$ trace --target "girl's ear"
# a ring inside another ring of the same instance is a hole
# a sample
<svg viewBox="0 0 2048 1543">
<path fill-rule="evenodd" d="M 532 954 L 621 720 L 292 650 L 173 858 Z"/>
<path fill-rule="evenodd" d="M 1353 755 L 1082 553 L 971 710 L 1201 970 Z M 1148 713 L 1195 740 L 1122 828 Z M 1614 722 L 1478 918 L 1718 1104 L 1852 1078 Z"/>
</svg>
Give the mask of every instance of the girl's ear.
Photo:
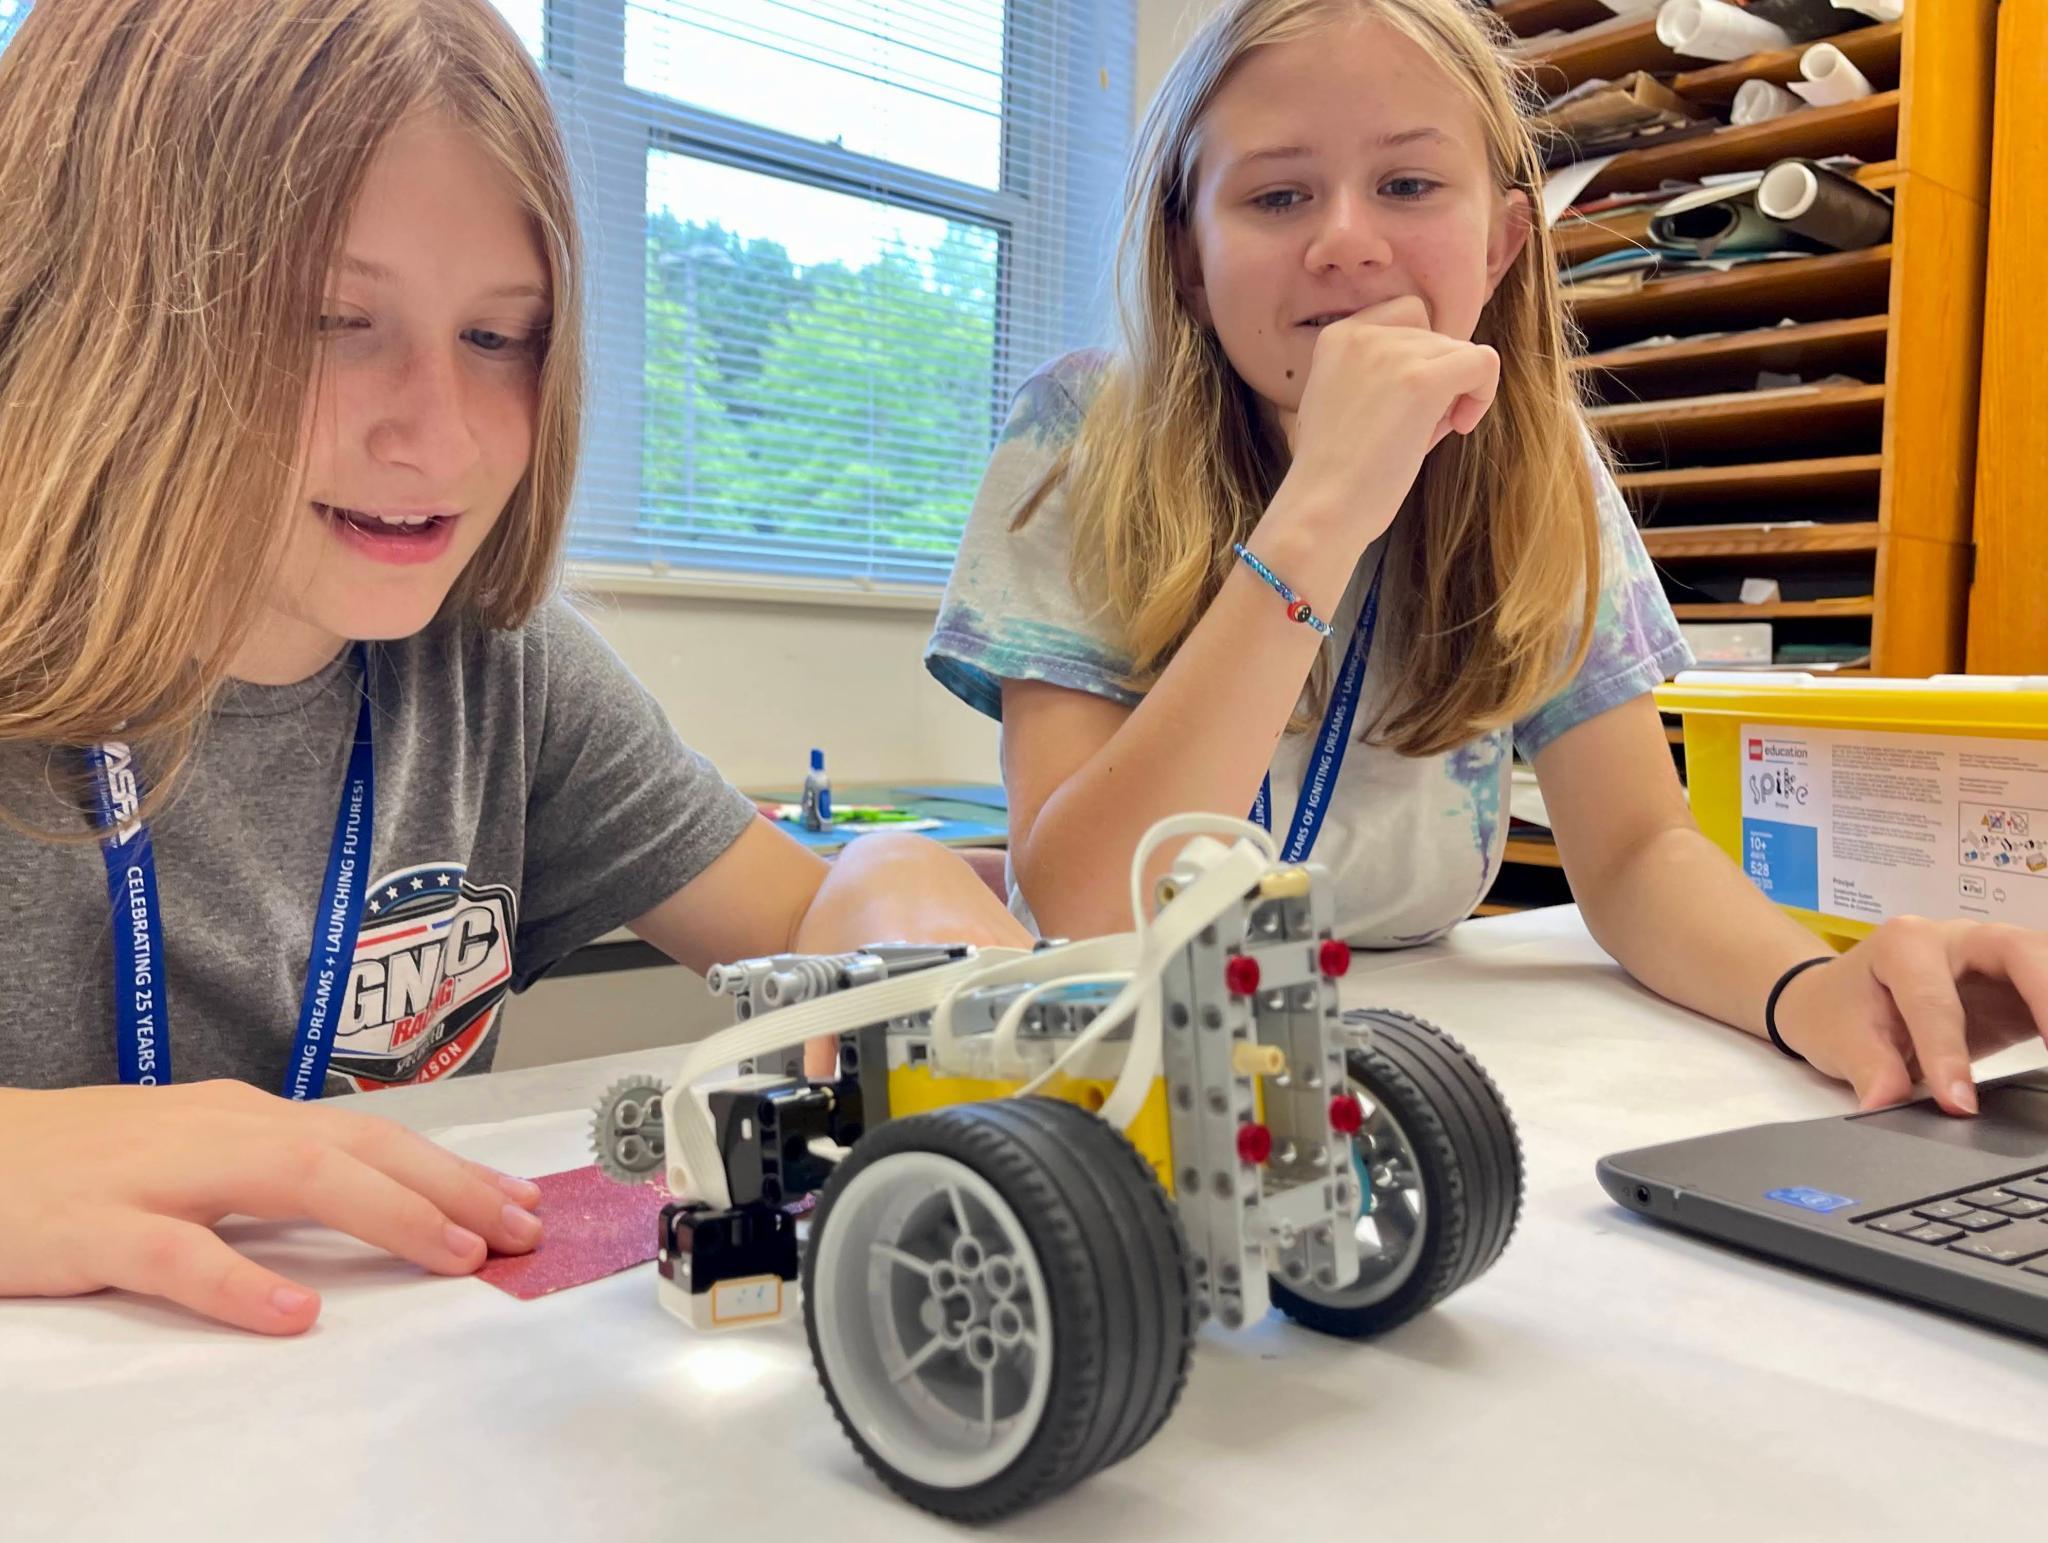
<svg viewBox="0 0 2048 1543">
<path fill-rule="evenodd" d="M 1530 200 L 1524 191 L 1516 188 L 1505 195 L 1496 211 L 1489 236 L 1487 259 L 1487 290 L 1489 301 L 1500 282 L 1526 246 L 1535 216 Z"/>
<path fill-rule="evenodd" d="M 1173 228 L 1169 238 L 1175 282 L 1183 302 L 1201 327 L 1214 330 L 1199 258 L 1191 231 L 1186 225 Z"/>
</svg>

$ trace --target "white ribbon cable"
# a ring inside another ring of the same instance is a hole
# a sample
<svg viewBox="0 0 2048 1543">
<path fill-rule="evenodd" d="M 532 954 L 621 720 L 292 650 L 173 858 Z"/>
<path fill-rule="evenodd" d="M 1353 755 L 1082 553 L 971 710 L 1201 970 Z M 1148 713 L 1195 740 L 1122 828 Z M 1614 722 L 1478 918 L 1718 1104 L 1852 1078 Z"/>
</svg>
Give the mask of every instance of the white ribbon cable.
<svg viewBox="0 0 2048 1543">
<path fill-rule="evenodd" d="M 730 1192 L 706 1092 L 695 1084 L 720 1067 L 799 1046 L 812 1039 L 923 1012 L 930 1012 L 933 1062 L 942 1069 L 954 1064 L 951 1013 L 954 1000 L 966 991 L 1020 981 L 1035 983 L 998 1020 L 993 1048 L 1000 1061 L 1015 1062 L 1018 1029 L 1031 1000 L 1058 986 L 1123 979 L 1124 989 L 1054 1062 L 1012 1096 L 1029 1096 L 1135 1014 L 1130 1050 L 1101 1116 L 1120 1132 L 1136 1118 L 1160 1073 L 1163 1052 L 1159 977 L 1167 962 L 1254 885 L 1279 859 L 1272 834 L 1253 823 L 1212 814 L 1186 814 L 1159 821 L 1141 839 L 1131 868 L 1131 901 L 1137 932 L 1087 940 L 1047 950 L 986 949 L 971 958 L 762 1014 L 690 1046 L 664 1105 L 669 1187 L 674 1197 L 728 1209 Z M 1145 911 L 1143 876 L 1151 854 L 1163 840 L 1222 831 L 1239 838 L 1152 919 Z"/>
<path fill-rule="evenodd" d="M 730 1206 L 730 1194 L 706 1095 L 694 1085 L 709 1072 L 740 1061 L 799 1046 L 810 1039 L 933 1009 L 946 992 L 963 978 L 1024 956 L 1017 950 L 989 949 L 972 958 L 845 991 L 760 1015 L 690 1046 L 663 1106 L 669 1187 L 678 1200 L 700 1200 L 719 1210 Z"/>
<path fill-rule="evenodd" d="M 1166 962 L 1227 910 L 1272 866 L 1266 851 L 1248 841 L 1239 841 L 1165 907 L 1145 932 L 1130 982 L 1105 1011 L 1090 1024 L 1053 1066 L 1016 1092 L 1019 1097 L 1036 1092 L 1074 1058 L 1136 1014 L 1129 1051 L 1113 1091 L 1101 1110 L 1101 1117 L 1115 1129 L 1125 1130 L 1138 1114 L 1159 1075 L 1163 1052 L 1158 980 Z M 1180 832 L 1164 829 L 1180 820 L 1203 823 L 1183 828 L 1211 829 L 1224 822 L 1210 816 L 1185 816 L 1153 828 L 1162 840 Z M 1141 864 L 1154 842 L 1149 835 L 1137 858 Z"/>
<path fill-rule="evenodd" d="M 934 1007 L 930 1028 L 934 1062 L 942 1067 L 956 1064 L 957 1037 L 951 1029 L 954 1002 L 965 992 L 1022 981 L 1035 982 L 1052 979 L 1048 971 L 1070 974 L 1126 974 L 1138 955 L 1138 941 L 1132 934 L 1115 934 L 1034 952 L 1004 951 L 999 959 L 992 959 L 997 951 L 990 950 L 984 973 L 959 978 Z"/>
<path fill-rule="evenodd" d="M 1142 999 L 1124 1068 L 1101 1114 L 1113 1128 L 1124 1132 L 1136 1118 L 1162 1071 L 1163 1033 L 1160 979 L 1166 964 L 1243 896 L 1271 868 L 1271 857 L 1257 846 L 1240 841 L 1179 896 L 1146 931 L 1146 945 L 1138 969 L 1149 988 Z"/>
<path fill-rule="evenodd" d="M 1153 825 L 1141 840 L 1134 856 L 1130 874 L 1130 895 L 1134 926 L 1141 935 L 1147 928 L 1150 916 L 1143 890 L 1144 875 L 1152 853 L 1160 843 L 1178 836 L 1226 831 L 1244 841 L 1252 842 L 1262 853 L 1268 865 L 1279 861 L 1279 845 L 1271 833 L 1254 822 L 1213 814 L 1191 813 L 1167 817 Z"/>
<path fill-rule="evenodd" d="M 1067 975 L 1041 982 L 1019 994 L 996 1024 L 992 1036 L 991 1063 L 998 1076 L 1029 1077 L 1033 1070 L 1017 1049 L 1017 1042 L 1023 1021 L 1031 1005 L 1043 996 L 1061 988 L 1083 985 L 1122 983 L 1131 979 L 1131 970 L 1120 970 L 1115 972 Z M 1067 1059 L 1063 1053 L 1059 1061 Z"/>
</svg>

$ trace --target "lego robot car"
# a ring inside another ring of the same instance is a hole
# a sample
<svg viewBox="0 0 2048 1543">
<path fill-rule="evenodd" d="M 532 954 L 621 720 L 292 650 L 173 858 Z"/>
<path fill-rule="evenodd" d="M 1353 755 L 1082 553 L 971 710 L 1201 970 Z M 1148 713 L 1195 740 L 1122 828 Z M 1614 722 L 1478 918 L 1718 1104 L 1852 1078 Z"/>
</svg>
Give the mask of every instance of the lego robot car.
<svg viewBox="0 0 2048 1543">
<path fill-rule="evenodd" d="M 736 1026 L 690 1048 L 672 1082 L 627 1078 L 600 1102 L 593 1137 L 600 1163 L 621 1183 L 664 1179 L 674 1198 L 659 1217 L 658 1289 L 665 1305 L 699 1330 L 777 1323 L 802 1312 L 818 1378 L 843 1429 L 872 1471 L 903 1498 L 955 1521 L 990 1521 L 1056 1495 L 1143 1447 L 1176 1405 L 1202 1321 L 1235 1330 L 1277 1308 L 1307 1328 L 1352 1338 L 1380 1333 L 1427 1309 L 1486 1270 L 1505 1248 L 1521 1207 L 1522 1161 L 1512 1117 L 1485 1071 L 1453 1039 L 1393 1010 L 1340 1010 L 1337 985 L 1352 955 L 1332 931 L 1330 888 L 1319 867 L 1286 865 L 1258 826 L 1192 815 L 1155 826 L 1133 861 L 1133 933 L 1024 951 L 890 944 L 839 956 L 777 956 L 715 967 L 709 984 L 735 1002 Z M 1139 887 L 1154 847 L 1185 839 L 1147 908 Z M 836 1073 L 806 1077 L 803 1045 L 836 1037 Z"/>
</svg>

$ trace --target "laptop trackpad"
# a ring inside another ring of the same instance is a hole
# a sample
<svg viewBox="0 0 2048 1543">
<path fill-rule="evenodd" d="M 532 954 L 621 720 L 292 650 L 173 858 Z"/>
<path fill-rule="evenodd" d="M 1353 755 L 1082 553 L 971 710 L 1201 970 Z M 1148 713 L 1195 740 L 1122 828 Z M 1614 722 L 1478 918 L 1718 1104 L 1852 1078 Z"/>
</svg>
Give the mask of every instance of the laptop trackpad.
<svg viewBox="0 0 2048 1543">
<path fill-rule="evenodd" d="M 1928 1101 L 1850 1118 L 1860 1123 L 1971 1150 L 2019 1160 L 2048 1161 L 2048 1085 L 2040 1085 L 2031 1077 L 1980 1088 L 1980 1113 L 1975 1119 L 1950 1117 Z"/>
</svg>

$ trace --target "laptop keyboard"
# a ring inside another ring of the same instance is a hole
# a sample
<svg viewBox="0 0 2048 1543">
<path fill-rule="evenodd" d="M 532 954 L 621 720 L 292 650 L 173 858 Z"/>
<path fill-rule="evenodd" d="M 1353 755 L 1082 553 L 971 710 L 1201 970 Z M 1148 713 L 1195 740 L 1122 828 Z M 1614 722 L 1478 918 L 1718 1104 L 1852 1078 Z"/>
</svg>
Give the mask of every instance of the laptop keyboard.
<svg viewBox="0 0 2048 1543">
<path fill-rule="evenodd" d="M 2048 1277 L 2048 1171 L 2014 1176 L 1962 1195 L 1942 1195 L 1857 1221 L 1859 1225 L 1937 1249 Z"/>
</svg>

